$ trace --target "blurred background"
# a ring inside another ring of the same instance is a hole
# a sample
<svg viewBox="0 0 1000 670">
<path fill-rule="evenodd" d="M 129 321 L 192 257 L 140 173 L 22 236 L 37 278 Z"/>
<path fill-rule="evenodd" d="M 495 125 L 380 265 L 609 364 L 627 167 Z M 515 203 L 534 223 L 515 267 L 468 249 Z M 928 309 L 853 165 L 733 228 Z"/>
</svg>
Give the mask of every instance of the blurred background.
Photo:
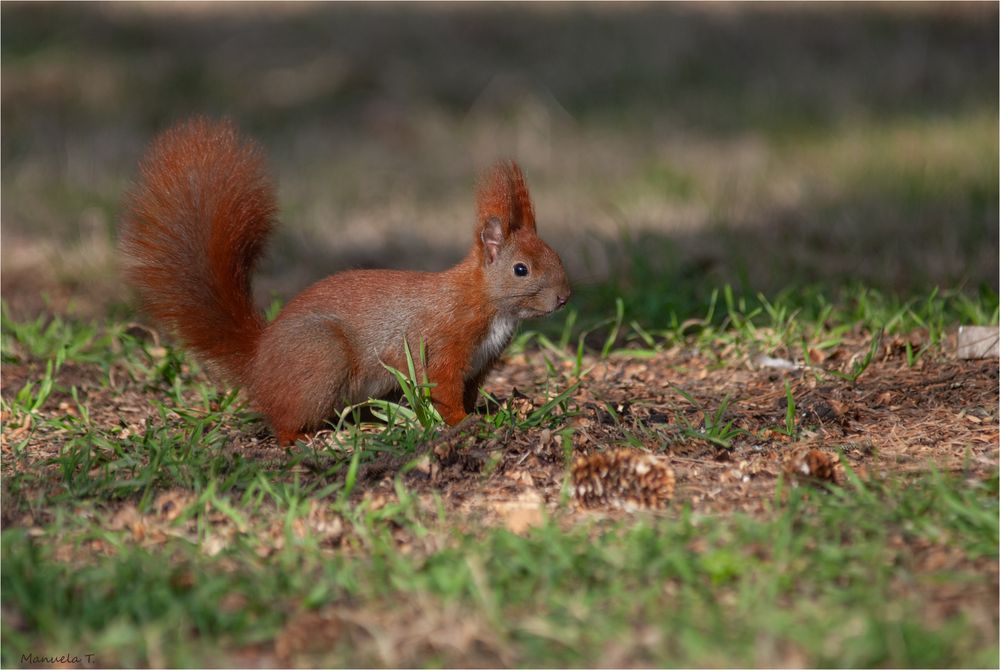
<svg viewBox="0 0 1000 670">
<path fill-rule="evenodd" d="M 541 233 L 567 260 L 582 317 L 607 317 L 619 295 L 632 316 L 652 327 L 703 312 L 709 292 L 727 282 L 739 292 L 818 291 L 834 296 L 842 287 L 861 285 L 904 296 L 937 287 L 995 294 L 998 282 L 998 4 L 883 4 L 581 4 L 7 3 L 0 5 L 2 76 L 2 292 L 15 315 L 51 311 L 91 315 L 128 314 L 129 294 L 117 279 L 114 248 L 120 204 L 146 142 L 172 122 L 195 113 L 229 116 L 264 145 L 278 186 L 281 224 L 256 284 L 261 303 L 285 297 L 329 273 L 352 267 L 442 268 L 458 260 L 471 245 L 475 172 L 500 157 L 519 160 L 533 192 Z"/>
</svg>

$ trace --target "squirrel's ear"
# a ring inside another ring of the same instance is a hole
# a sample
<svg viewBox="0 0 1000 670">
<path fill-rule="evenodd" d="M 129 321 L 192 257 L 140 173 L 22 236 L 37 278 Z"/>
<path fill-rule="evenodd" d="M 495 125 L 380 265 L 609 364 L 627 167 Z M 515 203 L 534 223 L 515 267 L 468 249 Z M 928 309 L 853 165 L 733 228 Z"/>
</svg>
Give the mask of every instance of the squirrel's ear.
<svg viewBox="0 0 1000 670">
<path fill-rule="evenodd" d="M 505 236 L 501 220 L 495 216 L 489 216 L 483 223 L 480 233 L 480 240 L 482 244 L 483 252 L 483 257 L 487 264 L 493 263 L 496 259 Z"/>
<path fill-rule="evenodd" d="M 478 182 L 476 198 L 477 212 L 477 237 L 482 249 L 484 261 L 488 264 L 494 262 L 501 247 L 511 232 L 512 203 L 511 198 L 512 191 L 509 176 L 499 163 L 491 170 L 481 176 Z"/>
<path fill-rule="evenodd" d="M 521 170 L 515 162 L 502 162 L 497 164 L 480 178 L 476 196 L 478 225 L 477 230 L 487 263 L 493 262 L 503 243 L 511 233 L 523 228 L 535 232 L 535 222 L 532 204 Z"/>
</svg>

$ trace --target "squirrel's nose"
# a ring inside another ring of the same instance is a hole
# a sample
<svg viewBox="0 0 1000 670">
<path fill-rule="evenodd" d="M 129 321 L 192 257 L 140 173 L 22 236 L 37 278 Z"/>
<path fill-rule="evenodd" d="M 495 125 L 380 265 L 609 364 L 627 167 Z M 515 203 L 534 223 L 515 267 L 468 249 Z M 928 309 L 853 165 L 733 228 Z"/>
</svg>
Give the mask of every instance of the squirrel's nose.
<svg viewBox="0 0 1000 670">
<path fill-rule="evenodd" d="M 557 302 L 559 308 L 563 307 L 568 301 L 570 294 L 568 293 L 564 295 L 557 295 Z"/>
</svg>

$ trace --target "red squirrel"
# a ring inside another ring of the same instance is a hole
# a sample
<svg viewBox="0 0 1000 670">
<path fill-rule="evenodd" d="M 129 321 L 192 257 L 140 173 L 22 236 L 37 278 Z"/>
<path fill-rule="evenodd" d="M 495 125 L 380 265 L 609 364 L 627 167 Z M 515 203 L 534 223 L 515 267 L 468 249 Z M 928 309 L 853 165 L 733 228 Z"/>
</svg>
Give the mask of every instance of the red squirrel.
<svg viewBox="0 0 1000 670">
<path fill-rule="evenodd" d="M 353 270 L 334 274 L 310 286 L 289 302 L 273 322 L 267 323 L 254 304 L 251 288 L 252 273 L 276 220 L 275 190 L 265 173 L 262 152 L 255 142 L 242 138 L 230 122 L 196 118 L 170 128 L 154 140 L 140 164 L 140 177 L 127 197 L 120 236 L 125 277 L 137 291 L 147 313 L 174 332 L 185 346 L 226 381 L 243 386 L 255 408 L 265 415 L 281 443 L 287 444 L 318 428 L 345 406 L 391 394 L 398 386 L 383 364 L 405 371 L 405 340 L 422 374 L 433 384 L 430 398 L 444 420 L 453 426 L 474 410 L 480 386 L 512 338 L 519 320 L 551 313 L 565 305 L 572 292 L 560 257 L 537 235 L 533 207 L 521 170 L 514 162 L 499 163 L 479 180 L 474 245 L 456 266 L 438 273 L 385 270 Z M 423 345 L 425 365 L 416 360 Z"/>
</svg>

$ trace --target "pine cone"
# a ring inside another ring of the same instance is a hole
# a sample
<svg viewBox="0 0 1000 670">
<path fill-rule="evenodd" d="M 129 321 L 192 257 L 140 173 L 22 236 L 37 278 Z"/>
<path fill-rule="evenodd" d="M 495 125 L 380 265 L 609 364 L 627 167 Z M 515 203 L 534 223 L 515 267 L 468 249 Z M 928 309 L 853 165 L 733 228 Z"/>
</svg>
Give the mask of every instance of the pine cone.
<svg viewBox="0 0 1000 670">
<path fill-rule="evenodd" d="M 816 449 L 809 449 L 801 448 L 794 451 L 784 460 L 784 473 L 795 481 L 827 481 L 842 485 L 845 479 L 843 468 L 836 455 Z"/>
<path fill-rule="evenodd" d="M 673 496 L 675 487 L 675 474 L 665 457 L 628 449 L 618 449 L 613 451 L 595 453 L 578 457 L 571 470 L 574 496 L 583 507 L 608 507 L 627 510 L 648 509 L 658 509 L 664 507 Z"/>
</svg>

